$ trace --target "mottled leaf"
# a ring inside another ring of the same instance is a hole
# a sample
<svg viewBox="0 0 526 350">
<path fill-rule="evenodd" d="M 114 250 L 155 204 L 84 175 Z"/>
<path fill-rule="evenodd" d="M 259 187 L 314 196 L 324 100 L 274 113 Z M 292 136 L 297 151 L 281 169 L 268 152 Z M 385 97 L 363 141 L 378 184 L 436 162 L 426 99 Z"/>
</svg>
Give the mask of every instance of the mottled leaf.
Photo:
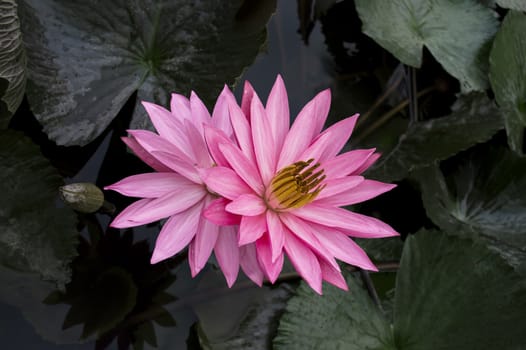
<svg viewBox="0 0 526 350">
<path fill-rule="evenodd" d="M 422 60 L 422 50 L 424 45 L 451 75 L 459 79 L 465 91 L 478 90 L 483 90 L 488 87 L 487 76 L 487 60 L 488 46 L 498 27 L 496 15 L 492 10 L 472 0 L 394 0 L 390 1 L 376 0 L 356 0 L 356 5 L 360 18 L 363 23 L 363 31 L 404 63 L 416 67 L 420 67 Z"/>
<path fill-rule="evenodd" d="M 151 101 L 167 106 L 171 92 L 188 94 L 193 88 L 208 104 L 216 98 L 224 83 L 231 84 L 255 58 L 265 38 L 265 23 L 249 24 L 235 17 L 242 1 L 204 1 L 176 0 L 172 1 L 152 0 L 115 1 L 21 0 L 22 27 L 28 54 L 28 98 L 33 111 L 51 139 L 62 145 L 86 144 L 99 135 L 108 125 L 133 93 L 138 90 L 138 99 L 133 115 L 132 128 L 145 128 L 151 125 L 139 100 Z"/>
<path fill-rule="evenodd" d="M 526 2 L 523 0 L 496 0 L 497 4 L 501 7 L 515 10 L 520 11 L 526 11 Z"/>
</svg>

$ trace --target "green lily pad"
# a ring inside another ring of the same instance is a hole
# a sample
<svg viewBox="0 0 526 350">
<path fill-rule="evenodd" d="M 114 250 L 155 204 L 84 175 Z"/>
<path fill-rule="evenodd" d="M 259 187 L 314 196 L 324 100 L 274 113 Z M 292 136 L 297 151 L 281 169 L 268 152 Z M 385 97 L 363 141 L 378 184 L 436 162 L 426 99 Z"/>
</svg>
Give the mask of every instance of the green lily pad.
<svg viewBox="0 0 526 350">
<path fill-rule="evenodd" d="M 526 125 L 526 42 L 523 35 L 526 31 L 526 15 L 522 13 L 514 11 L 510 11 L 504 20 L 500 29 L 495 38 L 490 56 L 490 70 L 489 74 L 491 85 L 495 94 L 495 97 L 503 113 L 510 147 L 518 153 L 522 153 L 524 140 L 524 128 Z"/>
<path fill-rule="evenodd" d="M 492 137 L 495 133 L 503 127 L 503 122 L 500 114 L 494 103 L 481 93 L 472 93 L 468 95 L 461 95 L 452 107 L 452 113 L 444 117 L 411 124 L 405 134 L 401 136 L 397 145 L 389 154 L 382 156 L 376 166 L 368 171 L 368 176 L 385 181 L 396 181 L 404 178 L 412 171 L 424 167 L 437 161 L 446 159 L 455 154 L 470 147 L 475 144 L 486 141 Z"/>
<path fill-rule="evenodd" d="M 421 185 L 423 202 L 427 213 L 434 223 L 446 231 L 483 239 L 489 246 L 498 251 L 514 266 L 519 266 L 526 263 L 526 203 L 526 161 L 512 152 L 502 147 L 486 145 L 471 152 L 457 161 L 457 165 L 449 170 L 447 180 L 438 166 L 433 166 L 423 170 L 416 174 Z"/>
<path fill-rule="evenodd" d="M 72 210 L 65 208 L 56 208 L 55 203 L 58 198 L 58 189 L 63 183 L 62 179 L 48 161 L 40 153 L 38 147 L 20 133 L 9 130 L 0 131 L 1 144 L 0 149 L 0 225 L 0 264 L 8 268 L 22 272 L 35 272 L 41 275 L 43 279 L 56 282 L 61 288 L 70 280 L 70 272 L 69 264 L 76 253 L 77 238 L 76 223 L 76 217 Z"/>
<path fill-rule="evenodd" d="M 436 350 L 457 349 L 519 349 L 526 341 L 526 327 L 522 321 L 526 308 L 526 281 L 500 257 L 482 244 L 436 231 L 429 232 L 421 231 L 407 239 L 397 277 L 394 305 L 394 320 L 392 325 L 373 303 L 368 295 L 353 278 L 348 278 L 350 291 L 346 292 L 330 286 L 324 286 L 324 296 L 317 295 L 303 283 L 296 296 L 290 299 L 285 313 L 281 319 L 274 345 L 276 349 L 330 349 L 407 350 L 430 349 Z"/>
<path fill-rule="evenodd" d="M 25 72 L 26 66 L 26 55 L 23 47 L 22 36 L 20 29 L 20 25 L 17 13 L 17 4 L 15 0 L 0 0 L 0 78 L 8 80 L 8 86 L 6 90 L 0 92 L 0 101 L 7 105 L 7 111 L 0 109 L 0 128 L 5 128 L 11 115 L 15 113 L 23 98 L 26 84 L 26 76 Z"/>
<path fill-rule="evenodd" d="M 497 4 L 501 7 L 515 10 L 520 11 L 526 11 L 526 3 L 522 0 L 496 0 Z"/>
<path fill-rule="evenodd" d="M 167 106 L 171 92 L 188 94 L 192 88 L 209 104 L 216 98 L 225 83 L 232 84 L 257 55 L 266 37 L 265 23 L 247 24 L 236 17 L 242 1 L 199 1 L 184 0 L 164 1 L 158 0 L 108 1 L 22 0 L 20 14 L 28 56 L 28 84 L 27 95 L 32 109 L 51 139 L 62 145 L 85 145 L 98 136 L 108 125 L 136 90 L 138 99 L 131 124 L 131 128 L 147 128 L 152 126 L 140 102 L 144 100 Z"/>
<path fill-rule="evenodd" d="M 460 81 L 464 91 L 483 90 L 488 87 L 487 74 L 488 64 L 487 60 L 488 46 L 498 28 L 498 22 L 494 11 L 472 0 L 453 1 L 449 0 L 394 0 L 390 1 L 376 0 L 356 0 L 356 7 L 363 24 L 363 32 L 369 36 L 399 59 L 403 63 L 415 67 L 420 67 L 422 62 L 422 50 L 424 45 L 449 73 Z"/>
</svg>

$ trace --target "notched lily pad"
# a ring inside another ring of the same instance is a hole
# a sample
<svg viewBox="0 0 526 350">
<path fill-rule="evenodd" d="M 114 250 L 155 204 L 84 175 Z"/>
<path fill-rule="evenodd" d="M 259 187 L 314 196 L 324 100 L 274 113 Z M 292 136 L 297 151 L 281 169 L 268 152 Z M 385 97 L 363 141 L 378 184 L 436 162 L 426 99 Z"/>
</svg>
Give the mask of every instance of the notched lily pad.
<svg viewBox="0 0 526 350">
<path fill-rule="evenodd" d="M 22 0 L 20 4 L 23 34 L 28 54 L 28 84 L 27 95 L 32 109 L 51 139 L 62 145 L 85 145 L 99 135 L 108 125 L 133 93 L 138 91 L 138 99 L 133 116 L 132 128 L 146 128 L 152 126 L 139 102 L 145 100 L 164 105 L 168 104 L 171 92 L 188 94 L 192 88 L 207 102 L 214 101 L 225 83 L 231 84 L 254 59 L 265 39 L 264 22 L 258 26 L 243 26 L 244 30 L 237 30 L 236 14 L 242 1 L 202 1 L 180 0 L 168 1 L 154 0 L 112 1 Z"/>
</svg>

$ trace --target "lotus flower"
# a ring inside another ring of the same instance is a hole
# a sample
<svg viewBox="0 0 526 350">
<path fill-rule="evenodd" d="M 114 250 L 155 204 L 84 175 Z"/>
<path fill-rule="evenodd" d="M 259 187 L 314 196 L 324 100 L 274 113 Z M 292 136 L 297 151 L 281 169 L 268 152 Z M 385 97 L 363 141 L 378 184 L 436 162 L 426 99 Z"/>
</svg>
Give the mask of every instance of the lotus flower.
<svg viewBox="0 0 526 350">
<path fill-rule="evenodd" d="M 336 259 L 361 268 L 376 271 L 375 267 L 366 254 L 350 237 L 371 238 L 387 237 L 398 235 L 390 226 L 377 219 L 347 210 L 341 207 L 361 202 L 390 190 L 394 185 L 365 179 L 361 175 L 379 156 L 374 149 L 355 150 L 339 154 L 353 131 L 358 115 L 350 116 L 321 132 L 327 117 L 331 99 L 329 90 L 322 91 L 303 108 L 290 128 L 287 93 L 282 78 L 278 76 L 264 108 L 250 84 L 246 83 L 241 109 L 232 99 L 227 101 L 236 142 L 232 141 L 224 132 L 211 127 L 205 127 L 205 135 L 210 151 L 219 166 L 207 168 L 204 178 L 207 188 L 225 198 L 212 202 L 204 215 L 216 222 L 226 221 L 234 214 L 241 217 L 238 244 L 242 246 L 255 244 L 259 267 L 273 284 L 282 269 L 285 254 L 289 258 L 296 270 L 317 293 L 322 294 L 322 279 L 346 291 L 347 287 Z"/>
<path fill-rule="evenodd" d="M 226 86 L 217 100 L 212 116 L 197 95 L 192 92 L 190 99 L 174 93 L 171 100 L 171 111 L 152 103 L 142 102 L 158 134 L 144 130 L 129 130 L 129 136 L 122 139 L 136 155 L 155 170 L 155 172 L 130 176 L 104 189 L 116 191 L 127 196 L 142 198 L 129 206 L 114 219 L 110 226 L 124 228 L 137 226 L 168 218 L 157 239 L 151 260 L 152 264 L 168 258 L 189 246 L 188 258 L 192 276 L 196 275 L 205 265 L 213 250 L 229 286 L 235 282 L 240 265 L 248 276 L 257 283 L 261 285 L 263 277 L 256 260 L 254 244 L 238 247 L 237 226 L 232 225 L 239 223 L 239 219 L 225 214 L 222 227 L 206 219 L 202 214 L 209 203 L 218 197 L 206 188 L 200 176 L 201 170 L 214 166 L 216 162 L 210 156 L 204 137 L 204 126 L 213 126 L 229 137 L 232 131 L 228 115 L 228 100 L 236 100 Z"/>
</svg>

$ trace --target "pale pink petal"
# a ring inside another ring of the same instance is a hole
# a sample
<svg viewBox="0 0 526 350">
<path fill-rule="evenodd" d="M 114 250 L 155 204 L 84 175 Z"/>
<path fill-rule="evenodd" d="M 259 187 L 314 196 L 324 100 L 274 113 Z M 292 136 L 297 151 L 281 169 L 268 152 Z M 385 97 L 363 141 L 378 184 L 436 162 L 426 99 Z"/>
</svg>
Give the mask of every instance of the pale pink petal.
<svg viewBox="0 0 526 350">
<path fill-rule="evenodd" d="M 320 199 L 316 198 L 316 203 L 325 206 L 346 206 L 362 202 L 368 200 L 386 192 L 396 187 L 396 184 L 389 184 L 371 180 L 365 180 L 354 188 L 343 191 L 340 193 Z"/>
<path fill-rule="evenodd" d="M 239 225 L 240 223 L 241 217 L 237 215 L 227 212 L 225 208 L 230 201 L 225 198 L 218 198 L 210 203 L 203 212 L 203 216 L 214 223 L 218 225 Z"/>
<path fill-rule="evenodd" d="M 126 208 L 116 217 L 114 219 L 110 224 L 111 227 L 118 228 L 125 228 L 138 226 L 143 224 L 133 221 L 133 219 L 138 212 L 146 205 L 152 201 L 153 199 L 146 198 L 148 199 L 142 199 L 135 202 L 130 205 Z"/>
<path fill-rule="evenodd" d="M 289 129 L 290 116 L 287 92 L 283 81 L 282 76 L 278 75 L 268 98 L 266 106 L 266 113 L 269 120 L 272 132 L 274 136 L 275 147 L 278 151 L 282 148 L 286 135 Z"/>
<path fill-rule="evenodd" d="M 203 124 L 211 124 L 211 118 L 210 114 L 208 110 L 204 104 L 193 90 L 190 97 L 190 104 L 192 119 L 191 118 L 192 123 L 196 126 L 200 133 L 203 133 Z"/>
<path fill-rule="evenodd" d="M 229 101 L 236 102 L 234 96 L 226 84 L 216 102 L 212 115 L 212 124 L 217 128 L 222 131 L 227 135 L 232 135 L 232 128 L 230 120 L 229 109 Z"/>
<path fill-rule="evenodd" d="M 324 168 L 324 173 L 328 179 L 332 179 L 339 178 L 346 176 L 350 174 L 355 175 L 361 175 L 356 171 L 364 165 L 367 160 L 374 154 L 375 149 L 360 149 L 347 152 L 339 155 L 322 163 L 321 168 Z"/>
<path fill-rule="evenodd" d="M 322 163 L 329 159 L 334 158 L 341 150 L 349 139 L 358 118 L 358 114 L 340 121 L 336 123 L 321 133 L 299 158 L 304 160 L 313 159 Z"/>
<path fill-rule="evenodd" d="M 249 193 L 253 193 L 253 191 L 232 169 L 219 166 L 202 170 L 203 180 L 207 188 L 211 191 L 231 200 L 235 199 L 241 195 Z"/>
<path fill-rule="evenodd" d="M 189 157 L 186 153 L 182 151 L 176 146 L 162 137 L 152 132 L 145 130 L 128 130 L 128 133 L 148 152 L 153 155 L 153 152 L 160 151 L 169 153 L 189 163 L 193 162 L 191 157 Z"/>
<path fill-rule="evenodd" d="M 282 254 L 284 242 L 284 229 L 278 214 L 270 210 L 267 210 L 266 215 L 267 225 L 272 254 L 272 262 L 275 262 L 278 257 Z"/>
<path fill-rule="evenodd" d="M 276 159 L 277 150 L 275 147 L 275 142 L 269 122 L 262 104 L 260 100 L 256 94 L 253 95 L 251 107 L 251 122 L 252 138 L 254 146 L 254 150 L 259 170 L 264 184 L 268 185 L 275 173 Z"/>
<path fill-rule="evenodd" d="M 183 95 L 179 94 L 172 94 L 171 99 L 170 106 L 171 112 L 175 117 L 177 119 L 181 122 L 186 119 L 192 119 L 190 107 L 190 100 Z"/>
<path fill-rule="evenodd" d="M 264 189 L 261 178 L 259 172 L 253 163 L 252 163 L 243 155 L 239 149 L 230 143 L 226 144 L 220 144 L 219 147 L 231 166 L 235 171 L 245 182 L 249 186 L 258 194 L 263 195 Z"/>
<path fill-rule="evenodd" d="M 380 158 L 381 154 L 379 153 L 375 153 L 371 155 L 362 165 L 352 172 L 352 174 L 357 175 L 361 174 L 365 171 L 374 163 Z"/>
<path fill-rule="evenodd" d="M 300 241 L 292 233 L 285 231 L 285 243 L 284 248 L 292 264 L 298 272 L 314 291 L 321 295 L 322 293 L 322 274 L 319 262 L 315 254 Z"/>
<path fill-rule="evenodd" d="M 333 285 L 343 290 L 348 291 L 348 287 L 346 282 L 341 272 L 337 270 L 332 266 L 328 264 L 323 260 L 319 260 L 323 280 L 324 280 Z"/>
<path fill-rule="evenodd" d="M 164 173 L 158 172 L 160 173 L 147 173 L 130 176 L 121 180 L 114 184 L 104 187 L 105 190 L 113 190 L 130 197 L 155 198 L 162 196 L 169 192 L 176 190 L 180 187 L 194 184 L 181 175 L 172 172 Z"/>
<path fill-rule="evenodd" d="M 202 200 L 206 193 L 202 187 L 194 184 L 187 186 L 184 188 L 179 188 L 147 203 L 138 211 L 135 214 L 130 220 L 132 220 L 138 224 L 144 224 L 151 223 L 183 211 L 193 206 L 198 202 Z"/>
<path fill-rule="evenodd" d="M 242 152 L 249 160 L 254 161 L 255 159 L 254 151 L 252 141 L 251 131 L 249 121 L 239 106 L 235 102 L 229 101 L 229 106 L 230 118 L 236 140 Z"/>
<path fill-rule="evenodd" d="M 356 237 L 371 238 L 389 237 L 399 235 L 390 226 L 377 219 L 356 213 L 340 208 L 328 207 L 312 203 L 294 210 L 294 215 L 298 216 L 308 221 L 331 227 L 338 228 L 347 231 L 352 231 L 352 235 Z"/>
<path fill-rule="evenodd" d="M 325 247 L 317 238 L 318 234 L 311 227 L 312 223 L 303 221 L 305 220 L 299 218 L 292 214 L 288 213 L 281 213 L 280 217 L 282 221 L 292 234 L 294 234 L 307 246 L 320 257 L 330 264 L 336 269 L 339 270 L 339 266 L 334 258 L 334 254 Z"/>
<path fill-rule="evenodd" d="M 162 151 L 152 151 L 152 155 L 156 157 L 160 161 L 164 164 L 168 166 L 174 171 L 178 173 L 196 184 L 202 184 L 203 182 L 196 167 L 192 164 L 180 158 L 173 154 Z"/>
<path fill-rule="evenodd" d="M 362 176 L 345 176 L 347 177 L 338 178 L 324 181 L 323 183 L 324 187 L 315 199 L 316 202 L 328 197 L 339 196 L 337 195 L 341 193 L 355 188 L 365 181 Z"/>
<path fill-rule="evenodd" d="M 214 248 L 214 252 L 219 265 L 225 276 L 228 286 L 231 287 L 234 283 L 236 281 L 239 270 L 240 263 L 239 258 L 239 249 L 237 243 L 237 229 L 234 227 L 220 227 L 216 243 Z"/>
<path fill-rule="evenodd" d="M 152 103 L 142 102 L 143 105 L 159 135 L 171 143 L 188 156 L 191 156 L 187 134 L 185 135 L 182 122 L 175 118 L 171 112 L 160 106 Z"/>
<path fill-rule="evenodd" d="M 240 264 L 243 271 L 251 280 L 259 286 L 262 286 L 264 275 L 262 270 L 259 264 L 256 254 L 256 249 L 255 244 L 249 244 L 239 247 L 240 255 Z"/>
<path fill-rule="evenodd" d="M 271 247 L 269 239 L 268 234 L 266 234 L 256 241 L 256 248 L 258 261 L 264 273 L 267 277 L 270 282 L 273 283 L 276 281 L 283 267 L 284 257 L 283 253 L 279 255 L 277 259 L 273 261 Z"/>
<path fill-rule="evenodd" d="M 204 125 L 204 133 L 207 146 L 210 153 L 216 164 L 220 166 L 228 166 L 228 162 L 221 151 L 219 149 L 219 144 L 231 142 L 228 137 L 222 130 L 211 127 Z"/>
<path fill-rule="evenodd" d="M 159 172 L 169 172 L 172 170 L 159 161 L 142 147 L 133 137 L 121 137 L 122 141 L 131 149 L 136 156 L 153 169 Z"/>
<path fill-rule="evenodd" d="M 183 250 L 191 241 L 194 237 L 197 231 L 202 207 L 202 203 L 198 203 L 189 209 L 174 215 L 170 217 L 164 225 L 156 241 L 155 246 L 151 260 L 151 263 L 154 264 L 158 262 L 171 257 Z"/>
<path fill-rule="evenodd" d="M 378 271 L 376 267 L 369 258 L 363 249 L 359 246 L 350 238 L 345 234 L 335 229 L 316 224 L 312 224 L 315 231 L 319 233 L 317 237 L 323 246 L 330 250 L 333 255 L 338 259 L 352 265 L 357 266 L 365 270 Z"/>
<path fill-rule="evenodd" d="M 326 120 L 328 113 L 330 102 L 330 90 L 323 90 L 301 110 L 286 137 L 284 143 L 278 162 L 277 169 L 281 169 L 299 160 L 298 158 L 311 143 L 314 138 L 318 135 Z"/>
<path fill-rule="evenodd" d="M 264 213 L 267 209 L 266 205 L 260 197 L 250 193 L 248 194 L 244 194 L 236 198 L 226 206 L 226 210 L 231 213 L 239 215 L 248 216 L 255 216 Z"/>
<path fill-rule="evenodd" d="M 194 124 L 188 120 L 184 120 L 184 127 L 188 138 L 188 142 L 190 146 L 194 156 L 193 158 L 195 163 L 202 167 L 209 167 L 213 165 L 213 162 L 208 151 L 208 148 L 205 142 L 204 137 L 204 132 L 200 132 Z"/>
<path fill-rule="evenodd" d="M 266 215 L 262 214 L 257 216 L 242 216 L 239 231 L 239 238 L 238 243 L 240 246 L 248 244 L 254 242 L 260 238 L 267 230 Z"/>
<path fill-rule="evenodd" d="M 188 256 L 189 263 L 192 277 L 195 277 L 202 269 L 206 264 L 218 239 L 219 227 L 210 221 L 203 217 L 200 217 L 199 227 L 195 236 L 189 247 Z"/>
<path fill-rule="evenodd" d="M 241 108 L 243 113 L 246 117 L 249 122 L 251 118 L 250 111 L 251 101 L 255 92 L 250 82 L 246 81 L 245 81 L 242 99 Z"/>
</svg>

